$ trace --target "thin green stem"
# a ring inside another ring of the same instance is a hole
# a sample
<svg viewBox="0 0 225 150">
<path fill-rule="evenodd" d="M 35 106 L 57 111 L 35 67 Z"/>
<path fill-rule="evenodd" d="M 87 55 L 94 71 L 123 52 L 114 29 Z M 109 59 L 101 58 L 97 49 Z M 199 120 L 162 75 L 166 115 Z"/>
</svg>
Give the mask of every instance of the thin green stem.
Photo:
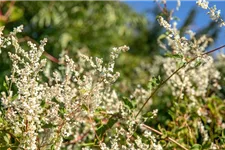
<svg viewBox="0 0 225 150">
<path fill-rule="evenodd" d="M 176 70 L 167 78 L 159 84 L 159 85 L 151 94 L 147 99 L 138 112 L 135 117 L 136 119 L 140 113 L 148 102 L 163 85 L 171 78 L 177 73 L 184 67 L 188 64 L 190 63 L 199 57 L 206 55 L 207 55 L 216 51 L 220 49 L 225 47 L 225 45 L 221 46 L 217 48 L 204 53 L 191 59 Z"/>
</svg>

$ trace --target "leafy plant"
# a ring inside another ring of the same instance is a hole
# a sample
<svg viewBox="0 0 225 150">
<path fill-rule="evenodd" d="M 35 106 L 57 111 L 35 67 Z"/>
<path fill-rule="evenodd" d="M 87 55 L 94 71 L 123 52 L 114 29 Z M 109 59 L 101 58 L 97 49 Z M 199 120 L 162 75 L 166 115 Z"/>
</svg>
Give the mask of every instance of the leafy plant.
<svg viewBox="0 0 225 150">
<path fill-rule="evenodd" d="M 225 103 L 220 96 L 221 82 L 222 75 L 210 54 L 225 47 L 225 45 L 206 52 L 205 50 L 212 40 L 204 35 L 197 37 L 193 36 L 193 32 L 189 30 L 190 39 L 180 33 L 178 29 L 170 25 L 171 14 L 165 7 L 162 15 L 157 17 L 158 24 L 167 30 L 159 40 L 165 39 L 165 41 L 159 41 L 159 45 L 169 51 L 163 59 L 151 67 L 161 67 L 165 75 L 152 76 L 143 88 L 140 84 L 135 88 L 130 89 L 130 95 L 126 96 L 122 92 L 118 78 L 120 74 L 115 67 L 116 60 L 122 52 L 126 52 L 130 49 L 126 45 L 119 47 L 112 48 L 107 59 L 89 56 L 78 52 L 75 59 L 70 58 L 66 53 L 62 53 L 57 61 L 57 67 L 48 67 L 48 59 L 42 58 L 47 41 L 46 37 L 38 43 L 30 41 L 26 44 L 19 42 L 18 33 L 22 32 L 24 26 L 15 27 L 12 32 L 4 34 L 4 27 L 0 27 L 0 45 L 1 51 L 6 51 L 8 46 L 14 49 L 7 53 L 12 63 L 11 74 L 5 77 L 3 86 L 5 90 L 1 93 L 0 118 L 0 149 L 100 149 L 104 150 L 113 149 L 152 149 L 156 150 L 167 149 L 190 149 L 194 150 L 207 149 L 225 149 Z M 51 11 L 59 11 L 62 18 L 68 16 L 63 14 L 64 6 L 60 8 L 52 7 L 49 11 L 45 6 L 39 14 L 47 13 L 41 20 L 37 19 L 32 21 L 40 21 L 39 26 L 49 26 L 52 22 L 59 25 L 60 21 Z M 210 17 L 224 27 L 224 23 L 215 7 L 210 8 L 207 1 L 198 0 L 196 4 L 205 9 L 209 9 Z M 71 38 L 69 34 L 63 34 L 64 39 L 62 44 L 65 48 Z M 72 11 L 79 11 L 74 7 Z M 81 4 L 83 8 L 88 6 Z M 168 116 L 163 116 L 166 112 Z"/>
</svg>

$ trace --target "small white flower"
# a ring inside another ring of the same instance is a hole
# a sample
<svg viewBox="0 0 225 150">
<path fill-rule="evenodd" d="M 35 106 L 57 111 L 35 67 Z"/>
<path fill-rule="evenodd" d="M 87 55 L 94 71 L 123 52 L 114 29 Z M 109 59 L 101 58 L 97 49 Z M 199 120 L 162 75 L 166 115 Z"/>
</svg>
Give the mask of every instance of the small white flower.
<svg viewBox="0 0 225 150">
<path fill-rule="evenodd" d="M 179 9 L 181 5 L 181 0 L 177 0 L 177 3 L 176 10 L 180 10 Z"/>
<path fill-rule="evenodd" d="M 198 6 L 202 7 L 203 9 L 207 9 L 208 7 L 209 2 L 208 2 L 205 0 L 197 0 L 197 2 L 196 2 Z"/>
</svg>

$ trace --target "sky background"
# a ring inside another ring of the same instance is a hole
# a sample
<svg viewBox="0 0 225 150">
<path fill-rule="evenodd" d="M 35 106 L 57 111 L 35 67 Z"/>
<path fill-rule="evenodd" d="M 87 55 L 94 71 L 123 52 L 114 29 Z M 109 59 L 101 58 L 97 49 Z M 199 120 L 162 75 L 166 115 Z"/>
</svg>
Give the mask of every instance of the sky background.
<svg viewBox="0 0 225 150">
<path fill-rule="evenodd" d="M 178 22 L 178 27 L 183 24 L 184 19 L 186 18 L 192 8 L 195 7 L 197 8 L 197 13 L 196 18 L 193 25 L 189 27 L 191 28 L 190 29 L 196 32 L 199 29 L 207 25 L 211 20 L 209 16 L 210 15 L 207 15 L 208 10 L 203 9 L 199 7 L 196 5 L 196 1 L 181 1 L 181 5 L 178 11 L 176 10 L 177 2 L 175 1 L 167 1 L 167 6 L 170 10 L 174 8 L 174 12 L 173 16 L 175 16 L 179 18 L 180 19 Z M 123 2 L 127 4 L 137 12 L 146 15 L 146 16 L 149 20 L 155 19 L 154 17 L 147 14 L 147 10 L 151 9 L 156 6 L 156 3 L 153 1 L 124 1 L 126 2 Z M 221 11 L 221 16 L 225 21 L 225 0 L 221 1 L 210 1 L 209 3 L 209 7 L 211 7 L 214 5 L 216 5 L 218 10 L 219 8 Z M 225 44 L 225 27 L 222 27 L 221 31 L 219 35 L 218 41 L 209 48 L 212 49 L 221 46 Z M 224 53 L 225 51 L 223 48 L 222 52 Z"/>
</svg>

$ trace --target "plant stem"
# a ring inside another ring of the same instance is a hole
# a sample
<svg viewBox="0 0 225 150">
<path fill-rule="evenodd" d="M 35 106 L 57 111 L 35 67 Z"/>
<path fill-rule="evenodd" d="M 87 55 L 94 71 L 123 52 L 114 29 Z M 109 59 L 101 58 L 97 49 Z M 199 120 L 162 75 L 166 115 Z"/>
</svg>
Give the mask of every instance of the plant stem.
<svg viewBox="0 0 225 150">
<path fill-rule="evenodd" d="M 59 63 L 59 60 L 51 55 L 45 51 L 43 53 L 45 56 L 47 58 L 53 62 L 55 63 Z M 35 40 L 28 36 L 24 36 L 26 37 L 19 39 L 19 42 L 30 41 L 36 44 L 37 45 L 39 45 L 39 43 Z"/>
<path fill-rule="evenodd" d="M 141 124 L 142 126 L 158 134 L 162 136 L 163 134 L 159 131 L 151 127 L 144 124 Z M 170 141 L 176 144 L 181 148 L 185 150 L 189 150 L 183 146 L 179 143 L 173 139 L 169 137 L 167 137 L 166 140 Z"/>
<path fill-rule="evenodd" d="M 167 78 L 159 84 L 159 85 L 151 94 L 147 99 L 144 104 L 143 104 L 141 108 L 136 115 L 135 118 L 137 118 L 140 113 L 148 102 L 155 94 L 166 82 L 184 67 L 188 64 L 190 63 L 199 57 L 206 55 L 207 55 L 220 49 L 225 47 L 225 45 L 224 45 L 222 46 L 221 46 L 217 48 L 204 53 L 191 59 L 184 64 L 176 70 Z"/>
</svg>

